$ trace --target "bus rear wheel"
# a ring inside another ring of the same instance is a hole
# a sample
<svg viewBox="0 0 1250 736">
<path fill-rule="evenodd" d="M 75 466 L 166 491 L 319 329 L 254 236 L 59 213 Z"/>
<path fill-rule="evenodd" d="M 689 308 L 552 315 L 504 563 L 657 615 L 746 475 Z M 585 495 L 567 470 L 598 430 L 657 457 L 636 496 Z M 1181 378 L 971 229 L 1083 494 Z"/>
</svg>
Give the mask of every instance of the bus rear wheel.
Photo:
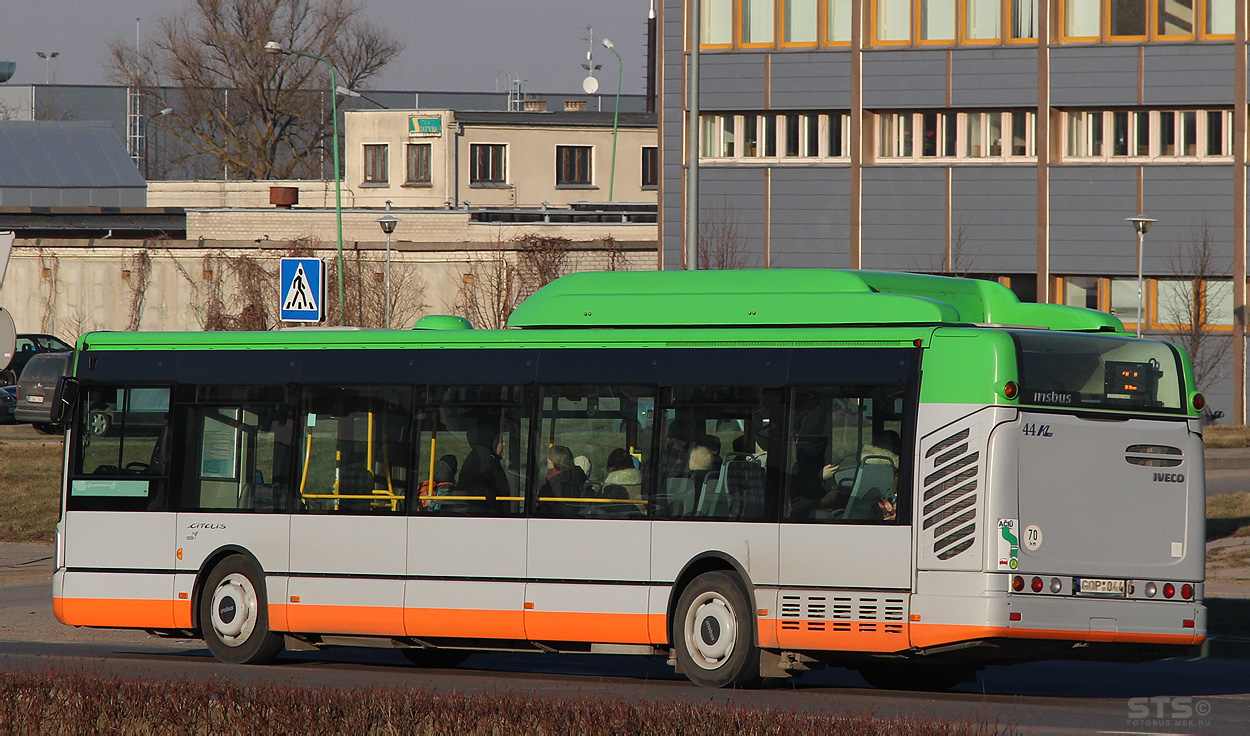
<svg viewBox="0 0 1250 736">
<path fill-rule="evenodd" d="M 759 681 L 760 653 L 754 642 L 754 620 L 747 595 L 739 581 L 726 572 L 710 572 L 699 576 L 686 587 L 679 598 L 672 624 L 672 637 L 680 670 L 695 684 L 709 688 L 744 687 Z"/>
<path fill-rule="evenodd" d="M 453 649 L 438 649 L 404 648 L 399 650 L 409 662 L 418 667 L 435 669 L 452 668 L 461 664 L 470 657 L 471 652 Z"/>
<path fill-rule="evenodd" d="M 207 579 L 200 597 L 200 624 L 206 644 L 213 655 L 221 661 L 236 664 L 259 664 L 272 661 L 284 650 L 284 638 L 269 629 L 268 608 L 262 573 L 253 562 L 240 555 L 234 555 L 224 559 L 214 567 Z"/>
</svg>

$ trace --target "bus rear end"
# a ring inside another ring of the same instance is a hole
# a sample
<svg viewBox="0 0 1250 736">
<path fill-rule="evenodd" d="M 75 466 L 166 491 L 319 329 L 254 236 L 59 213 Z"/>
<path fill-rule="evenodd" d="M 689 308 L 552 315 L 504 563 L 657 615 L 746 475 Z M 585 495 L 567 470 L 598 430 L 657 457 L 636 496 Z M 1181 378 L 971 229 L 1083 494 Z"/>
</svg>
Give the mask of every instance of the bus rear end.
<svg viewBox="0 0 1250 736">
<path fill-rule="evenodd" d="M 1167 343 L 1110 335 L 1021 330 L 957 341 L 965 358 L 984 351 L 996 396 L 984 407 L 921 406 L 921 424 L 935 428 L 921 443 L 917 607 L 924 622 L 914 626 L 913 644 L 936 652 L 959 645 L 960 657 L 993 661 L 1016 661 L 1059 655 L 1130 661 L 1174 656 L 1203 641 L 1206 621 L 1203 604 L 1205 504 L 1203 449 L 1191 374 L 1183 353 Z M 939 353 L 950 348 L 937 335 L 933 346 Z"/>
</svg>

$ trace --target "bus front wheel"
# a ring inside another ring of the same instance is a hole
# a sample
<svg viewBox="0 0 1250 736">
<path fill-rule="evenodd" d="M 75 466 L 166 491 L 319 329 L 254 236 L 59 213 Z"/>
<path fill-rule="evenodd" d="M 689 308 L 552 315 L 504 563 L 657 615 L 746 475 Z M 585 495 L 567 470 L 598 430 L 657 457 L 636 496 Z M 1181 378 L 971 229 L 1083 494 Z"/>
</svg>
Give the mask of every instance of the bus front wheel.
<svg viewBox="0 0 1250 736">
<path fill-rule="evenodd" d="M 754 642 L 754 620 L 747 595 L 739 581 L 732 575 L 720 571 L 706 573 L 693 580 L 681 594 L 674 615 L 672 637 L 680 670 L 695 684 L 710 688 L 743 687 L 759 681 L 760 653 Z"/>
<path fill-rule="evenodd" d="M 269 630 L 267 604 L 262 573 L 253 562 L 242 556 L 234 555 L 221 561 L 211 572 L 200 597 L 200 623 L 205 641 L 213 655 L 221 661 L 237 664 L 258 664 L 272 661 L 284 648 L 283 638 Z"/>
</svg>

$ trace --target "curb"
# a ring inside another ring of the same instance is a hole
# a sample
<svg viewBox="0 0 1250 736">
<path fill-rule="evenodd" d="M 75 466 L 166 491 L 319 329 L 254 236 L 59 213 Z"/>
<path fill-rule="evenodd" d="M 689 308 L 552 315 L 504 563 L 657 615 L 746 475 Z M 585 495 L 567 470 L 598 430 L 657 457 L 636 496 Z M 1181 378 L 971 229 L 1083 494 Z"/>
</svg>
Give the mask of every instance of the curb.
<svg viewBox="0 0 1250 736">
<path fill-rule="evenodd" d="M 1205 455 L 1205 470 L 1250 470 L 1250 457 L 1246 456 L 1228 455 L 1215 456 L 1209 455 Z"/>
</svg>

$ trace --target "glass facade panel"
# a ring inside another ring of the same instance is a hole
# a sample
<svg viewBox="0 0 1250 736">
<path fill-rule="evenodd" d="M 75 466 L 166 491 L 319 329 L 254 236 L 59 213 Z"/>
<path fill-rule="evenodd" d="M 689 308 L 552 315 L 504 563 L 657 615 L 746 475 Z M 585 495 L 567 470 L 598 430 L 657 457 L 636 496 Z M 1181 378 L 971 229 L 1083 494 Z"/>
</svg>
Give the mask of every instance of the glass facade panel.
<svg viewBox="0 0 1250 736">
<path fill-rule="evenodd" d="M 876 7 L 876 37 L 877 41 L 894 42 L 905 42 L 910 40 L 911 32 L 911 0 L 877 0 Z"/>
<path fill-rule="evenodd" d="M 746 44 L 770 44 L 774 42 L 774 0 L 740 0 L 742 13 L 741 26 L 742 42 Z"/>
<path fill-rule="evenodd" d="M 846 155 L 843 145 L 844 127 L 844 120 L 846 116 L 842 114 L 835 113 L 828 116 L 828 150 L 827 155 L 831 157 L 838 157 Z"/>
<path fill-rule="evenodd" d="M 944 144 L 942 152 L 943 156 L 953 157 L 957 155 L 957 136 L 958 130 L 956 113 L 947 113 L 942 115 L 942 119 L 944 134 Z"/>
<path fill-rule="evenodd" d="M 1203 298 L 1204 304 L 1203 311 L 1205 324 L 1220 326 L 1232 326 L 1234 319 L 1233 301 L 1234 297 L 1232 280 L 1226 279 L 1211 280 L 1206 283 Z"/>
<path fill-rule="evenodd" d="M 716 156 L 718 149 L 717 132 L 718 134 L 718 116 L 703 116 L 701 122 L 701 140 L 700 155 L 704 157 L 712 157 Z"/>
<path fill-rule="evenodd" d="M 1207 13 L 1205 31 L 1209 35 L 1233 35 L 1235 31 L 1235 10 L 1236 0 L 1206 0 L 1206 9 Z"/>
<path fill-rule="evenodd" d="M 1184 111 L 1179 113 L 1179 118 L 1181 125 L 1178 140 L 1178 155 L 1189 157 L 1197 157 L 1197 111 Z"/>
<path fill-rule="evenodd" d="M 1122 111 L 1112 112 L 1113 131 L 1112 132 L 1112 156 L 1129 156 L 1129 113 Z"/>
<path fill-rule="evenodd" d="M 983 125 L 983 113 L 967 113 L 965 117 L 966 121 L 966 133 L 965 138 L 967 147 L 966 154 L 968 157 L 977 158 L 984 156 Z"/>
<path fill-rule="evenodd" d="M 732 43 L 733 9 L 733 0 L 700 0 L 701 15 L 700 22 L 701 43 L 718 45 Z"/>
<path fill-rule="evenodd" d="M 923 128 L 922 133 L 921 157 L 937 157 L 939 148 L 939 122 L 940 116 L 936 113 L 924 113 L 922 116 L 922 124 Z"/>
<path fill-rule="evenodd" d="M 1031 155 L 1031 137 L 1029 128 L 1033 115 L 1025 112 L 1011 112 L 1012 128 L 1011 156 L 1026 156 Z"/>
<path fill-rule="evenodd" d="M 1173 156 L 1177 155 L 1176 143 L 1176 113 L 1172 111 L 1162 111 L 1158 113 L 1159 117 L 1159 156 Z"/>
<path fill-rule="evenodd" d="M 1192 36 L 1195 30 L 1194 21 L 1194 10 L 1197 0 L 1158 0 L 1157 7 L 1157 31 L 1158 35 L 1175 36 Z"/>
<path fill-rule="evenodd" d="M 1085 124 L 1086 120 L 1085 113 L 1069 112 L 1066 116 L 1066 126 L 1065 131 L 1066 139 L 1065 156 L 1077 158 L 1088 156 L 1087 140 L 1085 133 Z"/>
<path fill-rule="evenodd" d="M 1144 37 L 1146 33 L 1146 25 L 1148 4 L 1142 0 L 1110 0 L 1109 8 L 1110 12 L 1109 35 L 1113 37 Z"/>
<path fill-rule="evenodd" d="M 1225 112 L 1221 111 L 1208 111 L 1207 116 L 1207 149 L 1206 154 L 1210 156 L 1219 156 L 1226 155 L 1224 130 Z"/>
<path fill-rule="evenodd" d="M 1105 117 L 1102 112 L 1096 112 L 1092 113 L 1088 113 L 1089 127 L 1089 140 L 1088 147 L 1089 155 L 1094 156 L 1100 156 L 1104 155 L 1104 133 Z"/>
<path fill-rule="evenodd" d="M 953 41 L 955 37 L 955 0 L 920 0 L 920 31 L 922 40 L 940 41 L 938 40 Z"/>
<path fill-rule="evenodd" d="M 1011 28 L 1011 39 L 1034 39 L 1038 36 L 1039 14 L 1038 0 L 1011 0 L 1012 5 Z"/>
<path fill-rule="evenodd" d="M 790 43 L 815 43 L 817 35 L 818 0 L 785 0 L 784 35 L 784 41 Z"/>
<path fill-rule="evenodd" d="M 1150 142 L 1151 135 L 1150 118 L 1150 114 L 1144 111 L 1135 113 L 1137 133 L 1136 140 L 1136 155 L 1144 157 L 1151 155 Z"/>
<path fill-rule="evenodd" d="M 1097 38 L 1100 34 L 1100 7 L 1103 0 L 1066 0 L 1063 6 L 1065 16 L 1063 20 L 1064 36 L 1071 38 Z"/>
<path fill-rule="evenodd" d="M 851 39 L 851 12 L 852 0 L 826 0 L 827 14 L 827 31 L 828 41 L 834 43 L 849 43 Z"/>
<path fill-rule="evenodd" d="M 819 116 L 815 115 L 803 115 L 804 137 L 804 145 L 802 155 L 809 157 L 814 157 L 819 155 Z"/>
<path fill-rule="evenodd" d="M 735 156 L 735 116 L 729 115 L 721 117 L 721 150 L 720 155 L 723 157 L 731 157 Z"/>
<path fill-rule="evenodd" d="M 987 155 L 995 157 L 1003 155 L 1002 140 L 1002 115 L 999 113 L 989 113 L 986 115 L 987 143 Z"/>
<path fill-rule="evenodd" d="M 796 114 L 784 115 L 785 125 L 785 156 L 800 156 L 801 133 L 800 128 L 800 116 Z"/>
<path fill-rule="evenodd" d="M 1000 16 L 1001 0 L 966 0 L 966 9 L 965 38 L 972 40 L 994 40 L 999 38 L 1001 33 L 1001 23 Z"/>
<path fill-rule="evenodd" d="M 1098 310 L 1098 295 L 1097 291 L 1098 279 L 1094 277 L 1069 277 L 1064 279 L 1064 305 Z"/>
<path fill-rule="evenodd" d="M 758 138 L 758 116 L 754 115 L 748 115 L 743 117 L 742 146 L 742 155 L 745 157 L 755 157 L 759 155 Z"/>
<path fill-rule="evenodd" d="M 1156 284 L 1157 305 L 1156 322 L 1164 324 L 1187 326 L 1191 324 L 1196 305 L 1192 279 L 1171 279 L 1157 279 Z"/>
<path fill-rule="evenodd" d="M 1136 279 L 1111 279 L 1111 286 L 1110 305 L 1111 313 L 1127 325 L 1136 325 L 1139 319 L 1138 303 L 1139 303 L 1138 283 Z"/>
</svg>

